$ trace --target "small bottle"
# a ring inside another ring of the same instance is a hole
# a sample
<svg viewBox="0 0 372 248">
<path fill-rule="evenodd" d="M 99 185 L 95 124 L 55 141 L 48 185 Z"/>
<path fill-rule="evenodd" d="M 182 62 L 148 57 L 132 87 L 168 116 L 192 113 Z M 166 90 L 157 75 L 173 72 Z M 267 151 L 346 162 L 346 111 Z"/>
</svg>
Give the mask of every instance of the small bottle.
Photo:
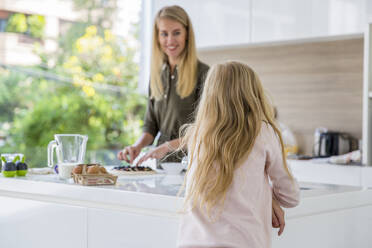
<svg viewBox="0 0 372 248">
<path fill-rule="evenodd" d="M 181 163 L 183 167 L 183 168 L 182 172 L 186 172 L 187 170 L 189 161 L 188 156 L 184 156 L 181 161 Z"/>
</svg>

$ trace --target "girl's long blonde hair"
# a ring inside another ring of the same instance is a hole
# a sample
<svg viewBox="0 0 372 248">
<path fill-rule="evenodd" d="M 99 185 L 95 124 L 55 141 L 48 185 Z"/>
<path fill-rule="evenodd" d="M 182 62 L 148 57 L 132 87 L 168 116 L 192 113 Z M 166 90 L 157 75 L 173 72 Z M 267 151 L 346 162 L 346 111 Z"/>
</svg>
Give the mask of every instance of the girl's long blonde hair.
<svg viewBox="0 0 372 248">
<path fill-rule="evenodd" d="M 216 205 L 224 203 L 227 191 L 232 182 L 235 169 L 241 164 L 240 160 L 246 157 L 250 153 L 261 128 L 263 121 L 271 125 L 278 136 L 280 141 L 284 166 L 290 176 L 286 161 L 281 133 L 274 121 L 273 110 L 266 97 L 260 81 L 256 73 L 247 65 L 239 62 L 232 61 L 221 64 L 214 65 L 208 73 L 195 121 L 184 128 L 183 144 L 189 148 L 189 173 L 191 166 L 195 166 L 193 170 L 191 184 L 188 185 L 185 204 L 191 202 L 192 209 L 197 206 L 211 217 L 211 209 Z"/>
<path fill-rule="evenodd" d="M 181 54 L 180 62 L 178 65 L 178 74 L 177 93 L 183 98 L 189 96 L 195 88 L 197 76 L 197 56 L 194 33 L 191 21 L 184 9 L 176 5 L 165 7 L 159 10 L 155 18 L 153 30 L 152 55 L 151 62 L 151 75 L 150 82 L 151 96 L 158 100 L 161 99 L 164 92 L 163 85 L 161 81 L 161 73 L 164 62 L 168 60 L 167 56 L 161 49 L 158 38 L 159 36 L 159 32 L 158 23 L 160 19 L 164 18 L 173 20 L 178 22 L 184 26 L 187 31 L 185 48 Z"/>
</svg>

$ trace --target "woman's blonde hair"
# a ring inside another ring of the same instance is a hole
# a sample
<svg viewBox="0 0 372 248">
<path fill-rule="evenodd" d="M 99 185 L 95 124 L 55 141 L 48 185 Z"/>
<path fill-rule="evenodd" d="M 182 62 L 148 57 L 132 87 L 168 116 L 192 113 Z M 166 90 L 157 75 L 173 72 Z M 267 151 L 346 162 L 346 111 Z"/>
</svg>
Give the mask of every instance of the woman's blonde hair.
<svg viewBox="0 0 372 248">
<path fill-rule="evenodd" d="M 184 50 L 180 55 L 180 62 L 178 65 L 178 74 L 177 93 L 183 98 L 189 96 L 195 88 L 197 75 L 197 55 L 195 43 L 195 38 L 193 28 L 189 17 L 183 8 L 176 5 L 165 7 L 159 10 L 155 18 L 153 30 L 152 56 L 151 61 L 151 75 L 150 82 L 151 96 L 158 100 L 161 98 L 164 92 L 163 85 L 161 81 L 161 73 L 163 64 L 168 60 L 167 56 L 161 49 L 159 42 L 159 31 L 158 24 L 161 19 L 170 19 L 178 22 L 183 25 L 186 30 L 186 41 Z"/>
<path fill-rule="evenodd" d="M 227 191 L 232 182 L 235 169 L 240 166 L 242 161 L 251 151 L 264 121 L 272 126 L 280 141 L 284 166 L 290 176 L 286 161 L 281 133 L 274 121 L 273 110 L 266 97 L 260 81 L 257 75 L 248 65 L 239 62 L 232 61 L 221 64 L 214 65 L 208 73 L 197 113 L 195 122 L 184 127 L 183 145 L 187 145 L 189 152 L 189 170 L 194 165 L 191 183 L 187 188 L 185 206 L 191 202 L 192 209 L 197 206 L 211 217 L 211 208 L 224 202 Z"/>
</svg>

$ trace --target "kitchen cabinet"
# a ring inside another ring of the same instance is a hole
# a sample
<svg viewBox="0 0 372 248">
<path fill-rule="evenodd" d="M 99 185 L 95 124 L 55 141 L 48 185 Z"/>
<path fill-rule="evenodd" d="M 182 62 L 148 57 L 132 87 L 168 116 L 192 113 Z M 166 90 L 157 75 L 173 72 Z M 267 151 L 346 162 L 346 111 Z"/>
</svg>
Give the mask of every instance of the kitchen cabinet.
<svg viewBox="0 0 372 248">
<path fill-rule="evenodd" d="M 371 213 L 372 209 L 372 206 L 359 206 L 355 208 L 340 210 L 332 210 L 307 216 L 303 216 L 286 220 L 285 230 L 282 236 L 277 239 L 273 239 L 272 247 L 299 247 L 303 248 L 326 247 L 350 247 L 367 248 L 371 247 L 372 241 L 372 237 L 370 233 L 372 217 Z"/>
<path fill-rule="evenodd" d="M 30 248 L 67 248 L 87 248 L 86 238 L 87 234 L 86 223 L 86 208 L 68 205 L 9 197 L 4 196 L 0 196 L 0 247 L 13 248 L 27 247 Z"/>
<path fill-rule="evenodd" d="M 141 248 L 145 247 L 150 248 L 154 247 L 171 248 L 176 247 L 176 240 L 179 220 L 177 217 L 157 216 L 145 215 L 108 210 L 90 208 L 88 211 L 88 240 L 89 248 L 99 248 L 103 247 L 118 248 L 126 247 L 137 248 Z"/>
<path fill-rule="evenodd" d="M 179 4 L 187 11 L 191 18 L 195 29 L 197 45 L 199 48 L 208 47 L 276 41 L 291 40 L 353 34 L 362 33 L 368 20 L 372 20 L 372 3 L 367 0 L 283 0 L 279 1 L 273 0 L 222 0 L 218 1 L 208 0 L 203 1 L 191 0 L 187 1 L 165 0 L 154 0 L 152 8 L 152 20 L 156 13 L 161 7 L 175 4 Z M 145 1 L 144 4 L 152 4 Z"/>
<path fill-rule="evenodd" d="M 194 0 L 188 1 L 160 0 L 162 1 L 155 0 L 153 10 L 153 19 L 160 8 L 165 6 L 177 4 L 183 7 L 189 15 L 193 24 L 196 38 L 196 43 L 198 47 L 204 47 L 228 45 L 232 45 L 246 43 L 250 43 L 250 12 L 251 0 L 221 0 L 217 1 L 213 0 L 208 0 L 200 1 Z"/>
<path fill-rule="evenodd" d="M 252 0 L 252 37 L 251 42 L 259 42 L 272 41 L 289 40 L 322 37 L 337 35 L 345 35 L 359 33 L 363 32 L 366 21 L 367 12 L 372 12 L 372 10 L 365 7 L 368 2 L 364 0 L 283 0 L 279 1 L 271 0 Z"/>
</svg>

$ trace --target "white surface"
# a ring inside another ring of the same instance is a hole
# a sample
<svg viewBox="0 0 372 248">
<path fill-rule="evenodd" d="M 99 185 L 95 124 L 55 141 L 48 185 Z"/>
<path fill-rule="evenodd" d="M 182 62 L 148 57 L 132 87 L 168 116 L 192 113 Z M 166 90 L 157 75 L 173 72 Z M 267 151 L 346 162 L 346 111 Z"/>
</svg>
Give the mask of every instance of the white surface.
<svg viewBox="0 0 372 248">
<path fill-rule="evenodd" d="M 250 23 L 251 19 L 250 12 L 251 0 L 221 0 L 217 1 L 213 0 L 202 0 L 204 1 L 191 0 L 181 2 L 176 0 L 156 0 L 152 2 L 154 3 L 152 16 L 154 17 L 158 10 L 164 6 L 177 4 L 184 8 L 189 15 L 191 19 L 195 33 L 197 47 L 219 46 L 220 45 L 248 43 L 250 42 Z M 152 24 L 153 17 L 151 21 Z"/>
<path fill-rule="evenodd" d="M 132 248 L 157 248 L 176 247 L 176 239 L 178 228 L 178 218 L 171 218 L 133 214 L 120 211 L 105 210 L 99 209 L 89 209 L 88 211 L 89 227 L 88 232 L 89 248 L 100 248 L 104 247 L 117 248 L 121 248 L 125 247 Z"/>
<path fill-rule="evenodd" d="M 289 160 L 288 162 L 290 166 L 295 177 L 300 181 L 305 181 L 310 182 L 332 184 L 345 185 L 367 187 L 372 187 L 372 167 L 368 166 L 346 165 L 336 165 L 330 164 L 323 162 L 317 162 L 301 160 Z"/>
<path fill-rule="evenodd" d="M 179 175 L 183 169 L 184 168 L 183 164 L 179 163 L 167 162 L 165 163 L 161 163 L 161 165 L 164 170 L 166 174 L 177 175 Z"/>
<path fill-rule="evenodd" d="M 286 248 L 292 247 L 311 248 L 319 247 L 326 248 L 342 248 L 340 247 L 349 248 L 370 248 L 372 243 L 372 236 L 369 234 L 372 227 L 372 206 L 370 205 L 364 207 L 364 206 L 342 210 L 325 212 L 314 215 L 304 216 L 300 218 L 292 218 L 287 221 L 283 235 L 281 237 L 273 239 L 273 248 L 281 247 Z"/>
<path fill-rule="evenodd" d="M 7 248 L 21 248 L 26 247 L 49 248 L 51 247 L 56 248 L 82 248 L 87 247 L 87 239 L 86 241 L 87 229 L 86 225 L 87 219 L 87 212 L 86 208 L 38 201 L 21 199 L 17 198 L 0 196 L 0 247 Z"/>
<path fill-rule="evenodd" d="M 171 0 L 155 0 L 150 3 L 144 2 L 145 6 L 153 4 L 152 9 L 152 17 L 146 25 L 151 26 L 153 18 L 156 13 L 161 7 L 169 5 L 177 4 L 184 8 L 190 16 L 193 23 L 196 35 L 196 41 L 198 48 L 243 44 L 258 42 L 277 41 L 350 34 L 363 33 L 366 24 L 368 20 L 372 21 L 372 4 L 367 0 L 283 0 L 279 1 L 273 0 L 234 0 L 230 1 L 226 0 L 215 1 L 211 0 L 200 1 L 194 0 L 183 1 Z"/>
<path fill-rule="evenodd" d="M 7 206 L 0 219 L 1 223 L 13 223 L 12 209 L 27 208 L 29 216 L 37 218 L 29 223 L 27 218 L 19 218 L 19 222 L 14 222 L 14 227 L 23 226 L 28 228 L 19 230 L 24 235 L 21 242 L 32 248 L 49 247 L 56 242 L 54 231 L 61 234 L 62 230 L 75 233 L 67 235 L 66 243 L 60 242 L 65 247 L 74 247 L 69 243 L 79 244 L 75 247 L 90 247 L 96 248 L 105 246 L 113 248 L 120 247 L 159 247 L 166 248 L 174 247 L 179 219 L 179 212 L 182 208 L 182 198 L 175 196 L 183 180 L 182 176 L 162 175 L 120 177 L 116 186 L 85 186 L 75 185 L 69 180 L 59 180 L 57 175 L 31 175 L 24 178 L 6 178 L 0 177 L 0 194 L 2 206 Z M 273 234 L 274 247 L 299 247 L 295 244 L 303 243 L 303 247 L 331 247 L 339 244 L 337 240 L 341 232 L 359 238 L 350 240 L 337 248 L 352 247 L 370 247 L 372 236 L 358 230 L 371 230 L 372 211 L 368 211 L 372 205 L 372 190 L 364 190 L 360 187 L 307 183 L 300 183 L 302 188 L 300 205 L 293 209 L 286 210 L 286 231 L 284 236 L 280 238 Z M 47 227 L 45 232 L 53 238 L 54 242 L 47 238 L 48 247 L 42 240 L 37 240 L 32 236 L 26 235 L 30 228 L 40 235 Z M 6 243 L 8 233 L 0 231 L 0 247 L 12 247 L 15 243 Z M 316 239 L 308 233 L 316 233 L 322 239 Z M 81 243 L 74 243 L 77 235 Z M 72 223 L 73 227 L 66 227 L 66 223 Z M 36 219 L 42 219 L 40 227 Z M 355 220 L 359 221 L 355 230 Z M 320 246 L 321 243 L 333 246 Z M 327 235 L 321 230 L 328 230 Z M 7 225 L 0 224 L 0 228 Z"/>
<path fill-rule="evenodd" d="M 251 42 L 273 41 L 325 36 L 347 34 L 362 33 L 366 22 L 365 15 L 367 11 L 365 4 L 366 1 L 356 0 L 358 1 L 312 0 L 283 0 L 279 1 L 271 0 L 252 0 L 252 37 Z"/>
</svg>

